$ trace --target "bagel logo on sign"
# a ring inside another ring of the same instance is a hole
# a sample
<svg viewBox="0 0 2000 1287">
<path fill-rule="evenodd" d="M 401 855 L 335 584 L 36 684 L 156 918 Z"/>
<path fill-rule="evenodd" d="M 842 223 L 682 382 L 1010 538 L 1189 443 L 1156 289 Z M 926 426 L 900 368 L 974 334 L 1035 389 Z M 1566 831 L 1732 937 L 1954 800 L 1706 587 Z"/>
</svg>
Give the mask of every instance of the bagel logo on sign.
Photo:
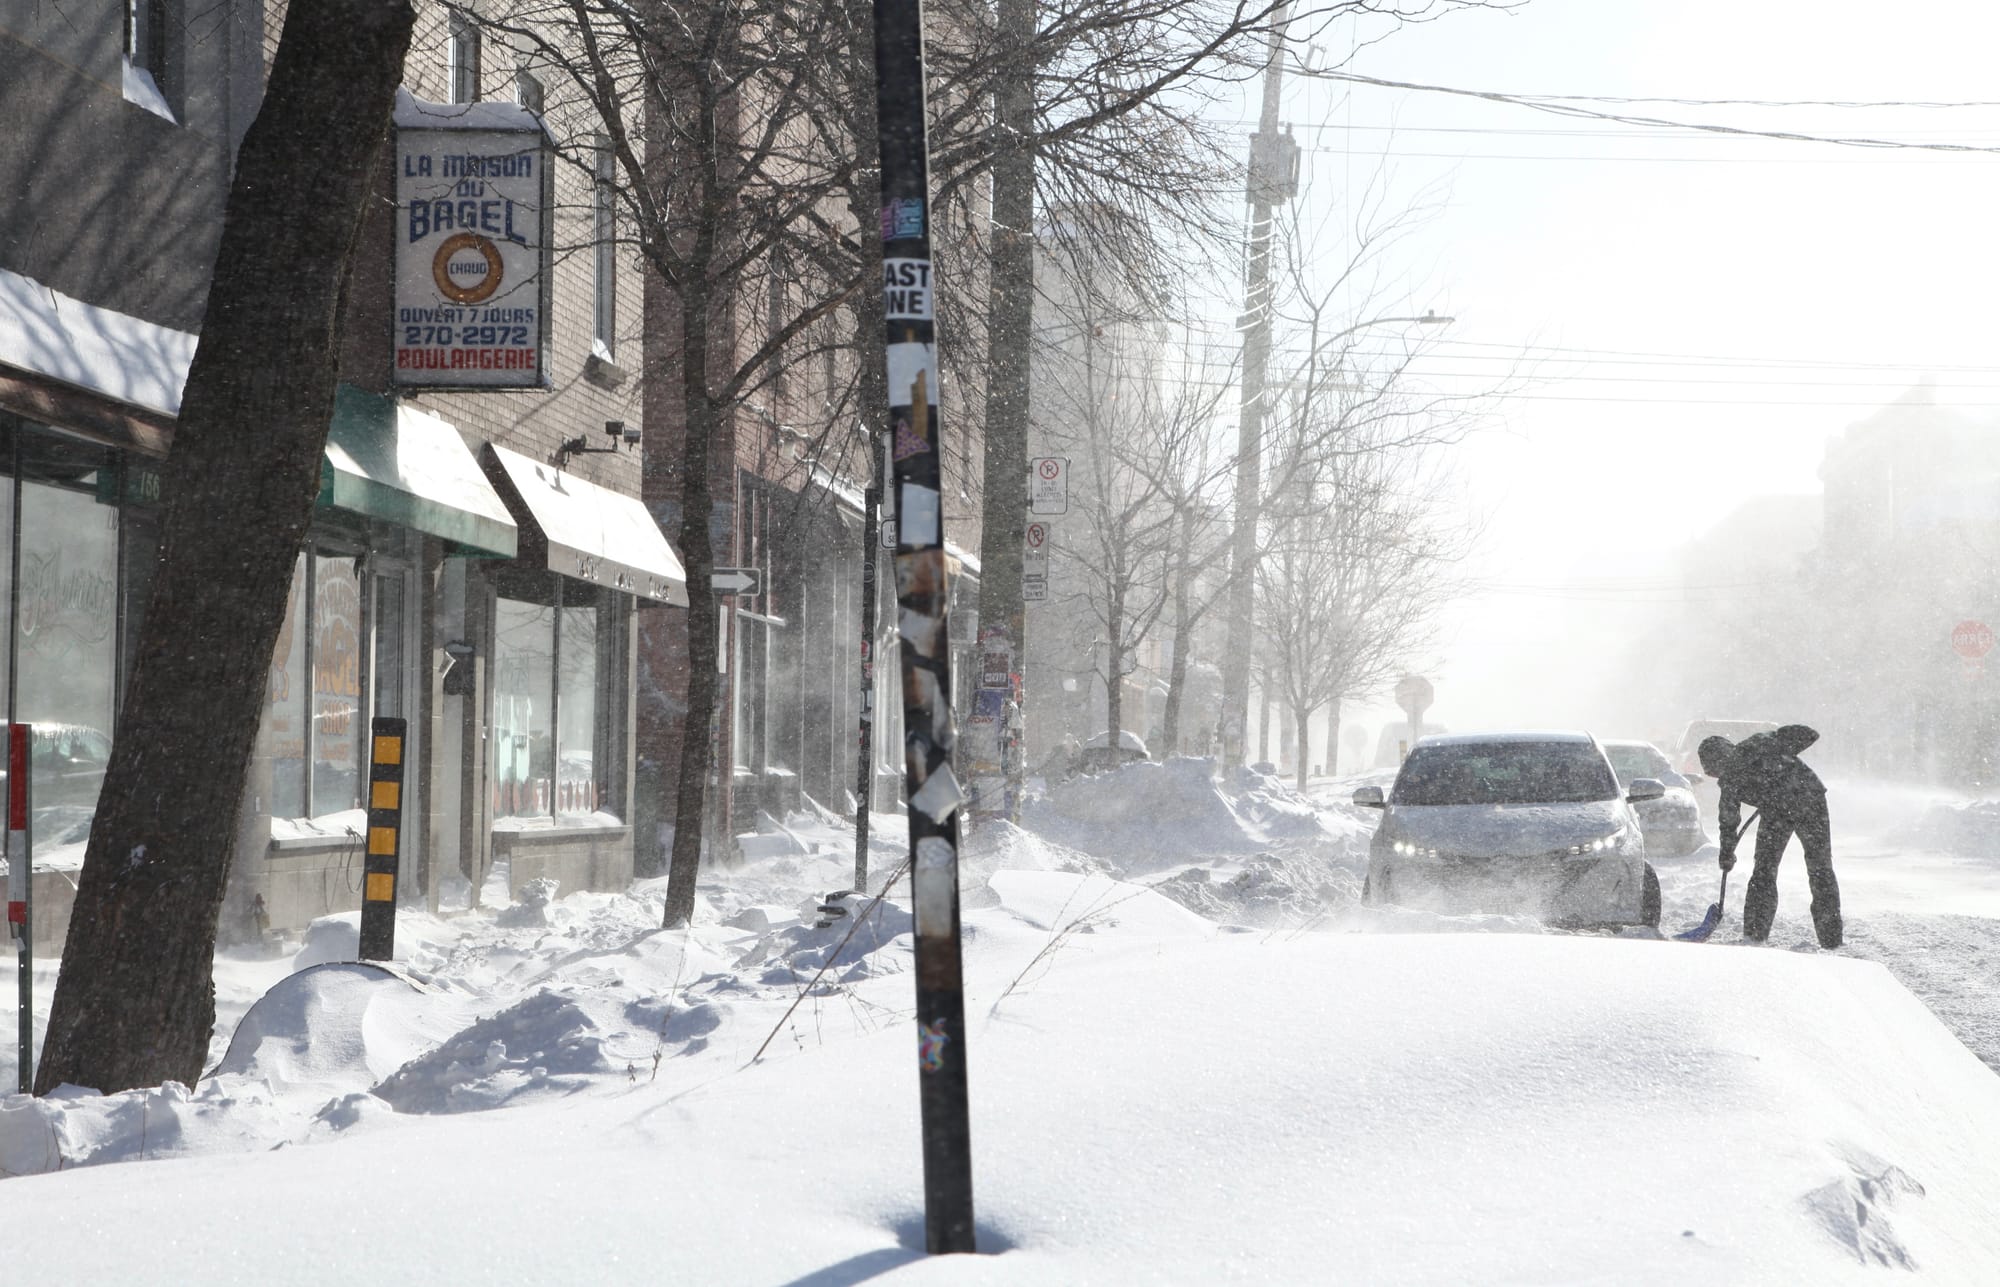
<svg viewBox="0 0 2000 1287">
<path fill-rule="evenodd" d="M 492 296 L 501 286 L 505 275 L 502 257 L 498 249 L 490 239 L 474 233 L 459 233 L 442 242 L 433 258 L 433 278 L 440 291 L 449 299 L 458 304 L 477 304 Z"/>
</svg>

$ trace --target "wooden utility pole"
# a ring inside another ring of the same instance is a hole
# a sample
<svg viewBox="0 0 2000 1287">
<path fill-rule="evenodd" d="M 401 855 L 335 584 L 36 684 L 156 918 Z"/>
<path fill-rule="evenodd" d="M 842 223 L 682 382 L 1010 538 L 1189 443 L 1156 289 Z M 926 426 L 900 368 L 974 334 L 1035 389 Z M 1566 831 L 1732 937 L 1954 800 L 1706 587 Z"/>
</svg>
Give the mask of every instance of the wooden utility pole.
<svg viewBox="0 0 2000 1287">
<path fill-rule="evenodd" d="M 942 531 L 942 414 L 938 404 L 921 0 L 876 0 L 875 38 L 882 197 L 880 215 L 892 468 L 898 522 L 895 553 L 916 954 L 919 1075 L 928 1251 L 971 1252 L 974 1245 L 958 873 L 958 817 L 964 794 L 954 773 L 947 574 Z"/>
<path fill-rule="evenodd" d="M 1254 628 L 1255 582 L 1261 490 L 1261 452 L 1266 408 L 1266 375 L 1271 339 L 1271 294 L 1270 271 L 1273 207 L 1294 195 L 1296 146 L 1278 131 L 1289 5 L 1283 5 L 1274 13 L 1258 132 L 1252 136 L 1247 192 L 1251 216 L 1244 313 L 1239 320 L 1243 343 L 1239 440 L 1233 519 L 1221 720 L 1223 762 L 1228 766 L 1245 762 L 1251 662 L 1256 640 Z"/>
</svg>

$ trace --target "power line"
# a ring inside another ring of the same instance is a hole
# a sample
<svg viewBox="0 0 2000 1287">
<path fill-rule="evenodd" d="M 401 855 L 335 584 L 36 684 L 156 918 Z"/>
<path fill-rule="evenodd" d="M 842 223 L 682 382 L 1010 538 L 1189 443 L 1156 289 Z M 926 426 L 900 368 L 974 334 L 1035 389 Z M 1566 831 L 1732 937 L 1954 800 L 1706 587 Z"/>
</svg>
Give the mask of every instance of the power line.
<svg viewBox="0 0 2000 1287">
<path fill-rule="evenodd" d="M 1586 103 L 1629 104 L 1655 102 L 1685 106 L 1840 107 L 1860 108 L 1915 107 L 1947 108 L 2000 106 L 1989 102 L 1930 103 L 1904 102 L 1729 100 L 1632 99 L 1579 95 L 1523 95 L 1401 81 L 1337 71 L 1303 71 L 1299 74 L 1327 80 L 1416 92 L 1433 93 L 1507 104 L 1572 118 L 1598 120 L 1636 126 L 1685 130 L 1717 135 L 1868 148 L 2000 154 L 2000 145 L 1886 139 L 1867 136 L 1820 135 L 1800 131 L 1763 129 L 1689 121 L 1598 110 L 1580 105 Z"/>
<path fill-rule="evenodd" d="M 1455 360 L 1533 360 L 1546 355 L 1566 354 L 1577 355 L 1577 359 L 1624 358 L 1661 365 L 1766 366 L 1776 368 L 1824 368 L 1854 370 L 1908 371 L 1919 375 L 1937 372 L 1960 372 L 2000 375 L 2000 366 L 1990 365 L 1893 363 L 1802 358 L 1796 359 L 1590 348 L 1549 344 L 1525 345 L 1494 341 L 1479 341 L 1442 336 L 1424 339 L 1423 348 L 1426 352 L 1449 348 L 1499 349 L 1507 352 L 1488 358 L 1478 354 L 1439 354 Z M 1234 327 L 1224 322 L 1206 323 L 1198 318 L 1192 325 L 1205 326 L 1210 334 L 1234 334 Z M 1389 350 L 1387 356 L 1402 356 Z"/>
<path fill-rule="evenodd" d="M 1461 161 L 1585 162 L 1740 165 L 1870 165 L 1939 166 L 1955 164 L 1972 158 L 1961 156 L 1909 157 L 1905 156 L 1760 158 L 1756 157 L 1705 157 L 1586 154 L 1556 155 L 1524 154 L 1421 152 L 1397 150 L 1347 149 L 1301 144 L 1300 151 L 1323 155 L 1380 157 L 1394 159 L 1435 159 Z M 2000 152 L 2000 147 L 1976 149 L 1981 152 Z"/>
</svg>

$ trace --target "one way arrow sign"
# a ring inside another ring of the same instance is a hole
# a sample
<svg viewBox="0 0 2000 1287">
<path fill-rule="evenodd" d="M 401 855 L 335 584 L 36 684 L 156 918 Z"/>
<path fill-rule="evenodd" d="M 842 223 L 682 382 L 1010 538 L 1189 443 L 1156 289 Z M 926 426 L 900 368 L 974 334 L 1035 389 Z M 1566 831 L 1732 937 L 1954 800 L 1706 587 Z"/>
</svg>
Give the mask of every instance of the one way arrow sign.
<svg viewBox="0 0 2000 1287">
<path fill-rule="evenodd" d="M 761 592 L 761 576 L 758 568 L 715 568 L 711 580 L 713 592 L 720 595 L 753 596 Z"/>
</svg>

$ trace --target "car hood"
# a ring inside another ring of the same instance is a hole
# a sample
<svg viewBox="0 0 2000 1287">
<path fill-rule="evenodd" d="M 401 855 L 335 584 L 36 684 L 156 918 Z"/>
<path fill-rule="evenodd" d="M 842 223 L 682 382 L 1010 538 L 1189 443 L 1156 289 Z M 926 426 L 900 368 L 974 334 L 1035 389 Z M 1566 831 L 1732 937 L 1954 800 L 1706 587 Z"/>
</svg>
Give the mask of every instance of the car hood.
<svg viewBox="0 0 2000 1287">
<path fill-rule="evenodd" d="M 1377 839 L 1386 842 L 1404 841 L 1420 847 L 1478 856 L 1528 857 L 1595 840 L 1617 829 L 1629 816 L 1621 799 L 1583 803 L 1515 805 L 1390 805 L 1386 811 Z"/>
</svg>

